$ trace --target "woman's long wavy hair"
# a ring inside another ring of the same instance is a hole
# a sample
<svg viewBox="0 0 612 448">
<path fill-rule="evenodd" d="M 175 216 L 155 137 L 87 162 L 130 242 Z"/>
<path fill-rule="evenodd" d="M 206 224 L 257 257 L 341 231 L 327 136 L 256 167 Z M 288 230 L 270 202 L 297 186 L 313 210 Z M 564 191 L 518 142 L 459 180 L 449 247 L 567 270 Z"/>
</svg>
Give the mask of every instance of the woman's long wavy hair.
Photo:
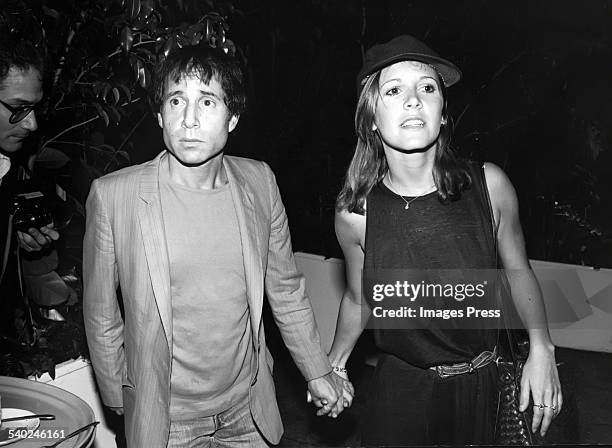
<svg viewBox="0 0 612 448">
<path fill-rule="evenodd" d="M 336 203 L 336 208 L 339 212 L 344 210 L 360 214 L 365 214 L 365 201 L 372 188 L 382 180 L 388 171 L 388 167 L 381 139 L 378 133 L 373 130 L 377 101 L 380 96 L 379 83 L 381 69 L 364 79 L 363 86 L 359 97 L 355 115 L 355 129 L 358 138 L 354 155 L 348 168 L 342 189 L 339 194 Z M 438 81 L 444 102 L 442 113 L 442 123 L 439 134 L 434 162 L 433 177 L 438 191 L 439 199 L 444 202 L 459 199 L 462 191 L 470 187 L 471 179 L 466 162 L 456 154 L 450 145 L 452 126 L 447 110 L 446 101 L 446 89 L 442 80 L 438 74 Z"/>
</svg>

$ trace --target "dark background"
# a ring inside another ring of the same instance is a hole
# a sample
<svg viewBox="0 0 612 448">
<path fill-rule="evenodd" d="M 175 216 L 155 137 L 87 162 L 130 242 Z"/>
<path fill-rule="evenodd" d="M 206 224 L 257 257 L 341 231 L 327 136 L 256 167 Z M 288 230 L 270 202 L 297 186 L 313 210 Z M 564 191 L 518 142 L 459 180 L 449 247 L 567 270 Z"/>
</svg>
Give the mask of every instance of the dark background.
<svg viewBox="0 0 612 448">
<path fill-rule="evenodd" d="M 464 78 L 449 90 L 449 107 L 455 123 L 454 146 L 464 157 L 495 162 L 508 173 L 517 190 L 530 258 L 612 268 L 612 165 L 611 161 L 612 97 L 612 0 L 512 0 L 417 0 L 144 0 L 165 11 L 164 25 L 176 26 L 198 20 L 193 8 L 227 12 L 228 36 L 235 42 L 246 69 L 250 104 L 231 138 L 227 153 L 268 161 L 275 172 L 289 217 L 294 249 L 329 256 L 342 257 L 333 230 L 334 201 L 354 149 L 353 115 L 356 102 L 355 78 L 366 48 L 405 32 L 421 39 L 463 69 Z M 162 135 L 153 114 L 142 103 L 126 106 L 120 125 L 106 124 L 99 119 L 64 136 L 69 144 L 52 143 L 70 160 L 52 174 L 81 208 L 62 232 L 59 274 L 79 273 L 81 262 L 84 202 L 91 179 L 120 167 L 149 160 L 163 149 Z M 609 355 L 564 350 L 569 365 L 576 366 L 576 396 L 585 426 L 580 441 L 595 443 L 609 440 Z M 45 332 L 34 352 L 0 359 L 0 373 L 21 376 L 53 369 L 55 364 L 85 352 L 80 310 L 76 305 L 68 315 L 70 323 Z M 318 439 L 312 408 L 294 409 L 303 399 L 303 382 L 297 370 L 275 369 L 283 419 L 289 420 L 284 441 Z M 99 3 L 115 4 L 113 12 L 123 14 L 137 0 L 125 0 L 120 8 L 115 0 L 0 0 L 3 9 L 5 1 L 30 6 L 38 14 L 44 4 L 59 13 L 46 33 L 56 63 L 67 38 L 64 31 L 80 21 L 78 11 Z M 100 20 L 99 27 L 82 25 L 64 72 L 67 86 L 81 70 L 84 59 L 116 52 L 120 37 Z M 92 102 L 100 99 L 84 94 L 65 102 L 68 108 L 77 105 L 75 114 L 40 117 L 40 132 L 31 140 L 32 151 L 62 130 L 92 116 Z M 328 444 L 331 432 L 343 447 L 358 431 L 359 401 L 344 420 L 349 436 L 333 426 L 322 439 Z M 291 365 L 272 325 L 266 324 L 273 353 L 286 365 Z M 352 369 L 352 378 L 362 391 L 368 381 L 368 370 Z M 123 64 L 117 83 L 129 84 L 130 64 Z M 45 93 L 57 101 L 60 95 L 48 87 L 53 80 L 46 79 Z M 51 64 L 46 77 L 51 79 L 58 64 Z M 46 345 L 59 353 L 42 356 Z M 80 295 L 78 276 L 73 275 L 73 285 Z M 144 93 L 129 85 L 134 96 Z M 26 37 L 35 39 L 40 28 Z M 94 72 L 86 81 L 98 81 Z"/>
<path fill-rule="evenodd" d="M 50 105 L 38 132 L 38 161 L 67 158 L 71 161 L 55 179 L 77 200 L 80 218 L 91 179 L 124 166 L 149 160 L 163 149 L 162 135 L 145 97 L 162 45 L 134 46 L 122 56 L 122 29 L 131 28 L 137 42 L 140 37 L 137 15 L 128 13 L 134 6 L 159 10 L 160 27 L 190 27 L 202 14 L 218 11 L 228 24 L 227 35 L 237 46 L 237 55 L 244 64 L 248 87 L 248 108 L 230 139 L 227 153 L 265 160 L 275 171 L 289 218 L 295 250 L 337 257 L 342 256 L 333 231 L 334 202 L 355 146 L 353 119 L 356 97 L 355 77 L 367 47 L 406 32 L 420 38 L 463 70 L 464 78 L 449 90 L 449 108 L 455 124 L 453 145 L 464 157 L 497 163 L 506 171 L 516 188 L 530 258 L 612 268 L 612 165 L 611 161 L 612 97 L 612 0 L 520 0 L 516 1 L 456 0 L 411 1 L 407 0 L 90 0 L 5 0 L 42 17 L 51 61 L 46 74 L 45 91 Z M 146 59 L 147 83 L 133 77 L 134 56 Z M 98 114 L 98 119 L 54 140 L 57 132 Z M 60 63 L 69 29 L 77 32 L 63 68 Z M 113 104 L 109 88 L 118 87 L 123 105 Z M 58 151 L 40 154 L 48 139 Z M 52 84 L 57 68 L 62 70 L 59 83 Z M 25 39 L 41 33 L 35 27 Z M 86 72 L 77 88 L 73 81 Z M 10 20 L 29 14 L 8 14 Z"/>
<path fill-rule="evenodd" d="M 355 75 L 361 65 L 363 50 L 403 33 L 415 35 L 461 68 L 465 77 L 449 91 L 449 106 L 456 125 L 453 145 L 464 156 L 497 163 L 507 172 L 517 189 L 530 258 L 611 267 L 611 143 L 612 55 L 612 1 L 527 0 L 507 2 L 478 0 L 386 1 L 274 1 L 234 1 L 241 13 L 231 17 L 229 34 L 245 55 L 249 85 L 249 107 L 231 140 L 228 153 L 266 160 L 275 170 L 290 220 L 295 249 L 330 256 L 342 256 L 333 233 L 333 203 L 354 149 L 353 116 L 356 100 Z M 132 158 L 137 163 L 152 157 L 160 148 L 161 135 L 153 119 L 140 129 Z"/>
</svg>

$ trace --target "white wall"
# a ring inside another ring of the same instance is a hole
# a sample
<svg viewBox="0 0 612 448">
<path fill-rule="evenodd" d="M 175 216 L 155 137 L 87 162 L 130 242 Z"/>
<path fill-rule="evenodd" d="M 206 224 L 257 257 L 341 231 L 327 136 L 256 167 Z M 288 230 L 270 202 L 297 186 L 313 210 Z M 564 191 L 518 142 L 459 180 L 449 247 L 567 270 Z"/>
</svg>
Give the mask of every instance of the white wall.
<svg viewBox="0 0 612 448">
<path fill-rule="evenodd" d="M 558 323 L 551 324 L 550 332 L 555 346 L 612 353 L 612 270 L 608 269 L 595 270 L 589 267 L 531 260 L 532 266 L 542 288 L 544 300 L 550 320 Z M 323 348 L 329 350 L 334 335 L 336 320 L 344 286 L 344 261 L 296 251 L 295 257 L 298 267 L 306 277 L 307 289 L 321 336 Z M 559 322 L 559 314 L 576 316 L 573 322 Z"/>
<path fill-rule="evenodd" d="M 101 422 L 96 428 L 96 437 L 93 446 L 95 448 L 116 448 L 115 435 L 108 427 L 102 411 L 103 407 L 95 385 L 93 370 L 89 362 L 81 358 L 75 360 L 71 360 L 56 366 L 56 376 L 54 381 L 47 373 L 39 378 L 31 377 L 29 379 L 46 383 L 53 385 L 70 392 L 82 399 L 93 409 L 96 420 Z"/>
</svg>

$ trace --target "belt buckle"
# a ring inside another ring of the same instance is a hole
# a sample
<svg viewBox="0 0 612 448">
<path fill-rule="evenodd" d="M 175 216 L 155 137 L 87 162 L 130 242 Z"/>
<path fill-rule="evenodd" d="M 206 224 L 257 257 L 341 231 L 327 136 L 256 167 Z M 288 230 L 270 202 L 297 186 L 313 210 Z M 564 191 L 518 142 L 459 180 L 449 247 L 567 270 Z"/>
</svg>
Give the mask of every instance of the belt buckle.
<svg viewBox="0 0 612 448">
<path fill-rule="evenodd" d="M 436 365 L 438 366 L 435 366 L 435 370 L 439 377 L 443 379 L 450 377 L 453 374 L 447 374 L 444 370 L 444 366 L 440 365 Z"/>
<path fill-rule="evenodd" d="M 468 368 L 468 372 L 467 373 L 471 374 L 475 372 L 477 370 L 474 367 L 472 360 L 467 363 Z"/>
</svg>

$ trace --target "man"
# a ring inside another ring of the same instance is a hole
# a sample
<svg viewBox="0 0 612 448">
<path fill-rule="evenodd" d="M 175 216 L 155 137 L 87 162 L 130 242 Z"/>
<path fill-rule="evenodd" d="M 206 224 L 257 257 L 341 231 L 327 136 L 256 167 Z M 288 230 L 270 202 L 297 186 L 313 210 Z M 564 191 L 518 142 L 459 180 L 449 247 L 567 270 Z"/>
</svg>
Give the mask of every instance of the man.
<svg viewBox="0 0 612 448">
<path fill-rule="evenodd" d="M 262 319 L 262 307 L 264 288 L 282 337 L 307 382 L 319 413 L 333 416 L 342 411 L 342 404 L 335 405 L 341 386 L 321 348 L 310 304 L 305 294 L 303 277 L 296 270 L 285 211 L 271 170 L 265 163 L 223 155 L 229 133 L 235 128 L 246 101 L 238 62 L 218 49 L 185 47 L 168 56 L 157 73 L 155 103 L 159 110 L 157 116 L 167 150 L 148 163 L 127 168 L 94 181 L 87 202 L 87 219 L 84 246 L 84 317 L 91 357 L 104 403 L 119 413 L 125 411 L 127 443 L 131 447 L 166 447 L 209 446 L 262 446 L 278 443 L 283 432 L 272 380 L 272 358 L 267 348 Z M 116 289 L 119 284 L 124 305 L 123 320 L 117 300 Z"/>
<path fill-rule="evenodd" d="M 3 39 L 0 45 L 0 186 L 5 176 L 10 178 L 10 173 L 15 170 L 10 159 L 22 148 L 24 139 L 38 128 L 35 112 L 35 108 L 42 98 L 42 57 L 36 48 L 26 42 L 13 42 Z M 28 233 L 17 232 L 18 241 L 21 247 L 28 252 L 40 250 L 49 244 L 49 240 L 55 240 L 59 239 L 59 234 L 48 225 L 40 229 L 30 228 Z"/>
<path fill-rule="evenodd" d="M 8 36 L 0 36 L 0 256 L 3 274 L 0 279 L 0 288 L 2 300 L 3 328 L 4 332 L 10 334 L 13 312 L 16 305 L 15 298 L 19 296 L 17 285 L 17 271 L 14 260 L 5 244 L 13 238 L 13 232 L 7 237 L 9 230 L 9 206 L 19 174 L 17 160 L 25 138 L 37 129 L 35 109 L 43 97 L 42 84 L 43 63 L 42 56 L 36 48 L 26 41 L 15 41 Z M 37 291 L 44 291 L 51 274 L 61 280 L 53 270 L 57 265 L 57 253 L 48 249 L 50 244 L 60 236 L 51 224 L 38 229 L 31 228 L 26 232 L 16 231 L 16 238 L 18 246 L 27 253 L 37 253 L 32 257 L 24 258 L 23 271 L 26 278 L 26 286 Z M 45 305 L 50 309 L 58 305 L 56 294 L 33 294 L 33 298 L 40 305 Z M 68 298 L 68 289 L 62 281 L 62 285 L 66 290 L 66 296 L 61 298 L 61 303 Z"/>
</svg>

